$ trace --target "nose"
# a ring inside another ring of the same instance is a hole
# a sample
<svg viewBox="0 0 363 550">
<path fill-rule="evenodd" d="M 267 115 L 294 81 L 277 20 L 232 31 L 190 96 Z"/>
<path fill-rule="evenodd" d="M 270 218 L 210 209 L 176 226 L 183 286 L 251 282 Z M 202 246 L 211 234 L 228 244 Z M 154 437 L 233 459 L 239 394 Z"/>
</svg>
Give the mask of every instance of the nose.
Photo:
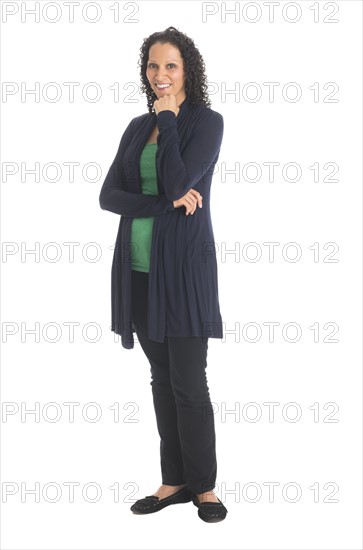
<svg viewBox="0 0 363 550">
<path fill-rule="evenodd" d="M 165 68 L 159 67 L 156 71 L 156 77 L 157 81 L 162 81 L 163 79 L 163 77 L 166 71 L 165 72 Z"/>
</svg>

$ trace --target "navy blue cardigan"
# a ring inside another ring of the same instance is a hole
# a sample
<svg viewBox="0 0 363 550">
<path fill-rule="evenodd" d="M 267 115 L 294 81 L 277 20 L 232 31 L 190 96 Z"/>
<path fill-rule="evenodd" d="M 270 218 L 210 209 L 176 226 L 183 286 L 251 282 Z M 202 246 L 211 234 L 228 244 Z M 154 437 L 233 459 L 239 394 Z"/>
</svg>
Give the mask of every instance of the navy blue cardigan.
<svg viewBox="0 0 363 550">
<path fill-rule="evenodd" d="M 162 343 L 165 336 L 191 336 L 223 338 L 222 320 L 219 306 L 216 252 L 210 210 L 210 190 L 214 166 L 218 159 L 223 136 L 224 122 L 221 114 L 203 105 L 192 105 L 187 98 L 182 101 L 177 117 L 171 110 L 143 114 L 132 119 L 122 136 L 116 156 L 107 174 L 99 196 L 100 207 L 121 216 L 114 252 L 111 273 L 112 324 L 110 329 L 120 335 L 122 346 L 128 350 L 134 347 L 134 328 L 131 316 L 131 264 L 132 246 L 130 242 L 132 218 L 155 216 L 152 235 L 148 295 L 148 338 Z M 156 159 L 158 195 L 142 194 L 139 167 L 141 153 L 153 129 L 157 124 L 158 128 Z M 193 215 L 186 215 L 184 206 L 174 209 L 173 202 L 186 194 L 190 188 L 196 189 L 203 197 L 202 208 L 197 207 Z"/>
</svg>

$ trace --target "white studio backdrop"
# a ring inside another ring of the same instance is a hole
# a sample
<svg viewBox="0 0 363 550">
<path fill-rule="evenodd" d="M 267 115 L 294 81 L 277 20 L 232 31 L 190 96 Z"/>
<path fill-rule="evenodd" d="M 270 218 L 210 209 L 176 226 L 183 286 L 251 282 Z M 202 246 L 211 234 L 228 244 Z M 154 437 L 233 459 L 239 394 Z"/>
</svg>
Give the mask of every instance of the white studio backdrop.
<svg viewBox="0 0 363 550">
<path fill-rule="evenodd" d="M 2 462 L 1 547 L 8 550 L 205 549 L 361 549 L 362 395 L 361 368 L 362 58 L 362 5 L 360 1 L 332 2 L 116 2 L 3 2 L 1 6 L 2 82 Z M 171 25 L 191 36 L 206 62 L 212 108 L 224 115 L 224 140 L 212 183 L 211 210 L 218 257 L 219 295 L 226 338 L 209 340 L 207 376 L 215 412 L 218 468 L 216 492 L 229 510 L 226 520 L 213 526 L 200 521 L 192 504 L 143 517 L 133 515 L 128 508 L 137 499 L 154 492 L 160 486 L 159 443 L 151 395 L 149 366 L 136 338 L 134 350 L 126 350 L 110 330 L 111 261 L 120 216 L 101 210 L 97 198 L 127 122 L 146 111 L 146 98 L 139 94 L 138 52 L 144 38 Z"/>
</svg>

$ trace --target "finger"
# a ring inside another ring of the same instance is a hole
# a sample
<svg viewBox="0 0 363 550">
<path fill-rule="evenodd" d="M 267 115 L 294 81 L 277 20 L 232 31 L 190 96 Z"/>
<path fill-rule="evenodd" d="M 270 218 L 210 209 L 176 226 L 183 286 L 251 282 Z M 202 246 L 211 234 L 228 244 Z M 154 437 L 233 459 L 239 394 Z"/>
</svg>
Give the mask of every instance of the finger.
<svg viewBox="0 0 363 550">
<path fill-rule="evenodd" d="M 186 215 L 188 215 L 192 210 L 194 206 L 194 201 L 192 197 L 190 196 L 185 196 L 184 198 L 186 210 Z"/>
<path fill-rule="evenodd" d="M 202 198 L 203 198 L 198 191 L 197 191 L 193 189 L 188 190 L 197 198 L 198 202 L 198 206 L 201 207 L 202 207 Z"/>
<path fill-rule="evenodd" d="M 197 201 L 194 197 L 189 199 L 190 208 L 189 211 L 190 214 L 194 214 L 195 211 L 197 206 Z"/>
<path fill-rule="evenodd" d="M 190 212 L 192 208 L 192 203 L 189 197 L 185 197 L 185 202 L 186 214 L 187 216 Z"/>
<path fill-rule="evenodd" d="M 196 195 L 195 204 L 197 208 L 197 204 L 199 208 L 202 208 L 202 196 L 198 193 L 197 197 Z"/>
</svg>

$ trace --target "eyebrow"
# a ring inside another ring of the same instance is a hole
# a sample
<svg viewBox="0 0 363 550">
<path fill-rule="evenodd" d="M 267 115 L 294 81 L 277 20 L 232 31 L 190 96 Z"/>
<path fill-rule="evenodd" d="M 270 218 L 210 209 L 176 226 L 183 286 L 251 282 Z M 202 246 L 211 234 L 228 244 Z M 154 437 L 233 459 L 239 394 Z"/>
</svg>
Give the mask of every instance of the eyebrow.
<svg viewBox="0 0 363 550">
<path fill-rule="evenodd" d="M 168 63 L 173 62 L 174 62 L 178 63 L 179 62 L 175 60 L 172 60 L 168 61 Z M 150 62 L 150 61 L 155 62 L 155 60 L 151 59 L 147 60 Z"/>
</svg>

